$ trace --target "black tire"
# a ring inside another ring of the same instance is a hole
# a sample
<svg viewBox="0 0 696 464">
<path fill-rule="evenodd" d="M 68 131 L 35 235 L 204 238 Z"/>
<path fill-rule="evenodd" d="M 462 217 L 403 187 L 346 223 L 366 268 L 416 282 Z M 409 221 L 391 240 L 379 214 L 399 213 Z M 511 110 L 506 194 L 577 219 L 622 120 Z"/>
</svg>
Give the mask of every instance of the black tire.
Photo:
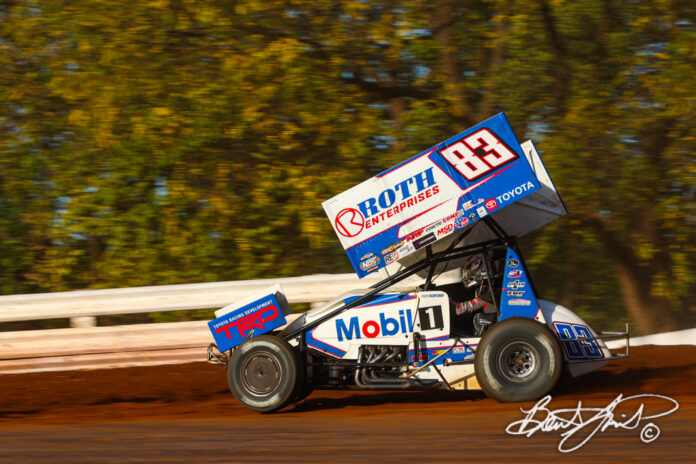
<svg viewBox="0 0 696 464">
<path fill-rule="evenodd" d="M 234 350 L 228 364 L 228 381 L 230 389 L 239 402 L 251 410 L 262 412 L 271 412 L 282 408 L 296 395 L 299 388 L 304 382 L 303 374 L 298 357 L 292 347 L 282 339 L 271 335 L 263 335 L 247 340 Z"/>
<path fill-rule="evenodd" d="M 520 402 L 537 400 L 550 392 L 559 379 L 563 365 L 563 357 L 558 341 L 546 325 L 526 318 L 511 318 L 495 324 L 488 329 L 480 342 L 475 354 L 475 375 L 482 389 L 486 395 L 500 402 Z"/>
</svg>

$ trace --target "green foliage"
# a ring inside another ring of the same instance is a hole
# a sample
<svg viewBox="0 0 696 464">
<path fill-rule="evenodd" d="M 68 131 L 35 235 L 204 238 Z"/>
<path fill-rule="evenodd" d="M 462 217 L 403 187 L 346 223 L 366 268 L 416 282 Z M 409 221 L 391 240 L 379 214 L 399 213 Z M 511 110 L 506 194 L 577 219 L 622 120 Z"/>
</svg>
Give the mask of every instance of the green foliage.
<svg viewBox="0 0 696 464">
<path fill-rule="evenodd" d="M 589 319 L 615 320 L 626 308 L 633 319 L 647 308 L 634 309 L 630 287 L 645 290 L 639 297 L 680 319 L 693 311 L 696 171 L 691 153 L 696 148 L 695 9 L 690 2 L 590 0 L 568 1 L 535 0 L 466 2 L 435 0 L 315 2 L 243 0 L 231 3 L 187 0 L 138 3 L 19 0 L 0 7 L 0 294 L 270 277 L 350 270 L 348 263 L 321 208 L 322 201 L 417 152 L 500 111 L 506 111 L 520 136 L 537 138 L 545 160 L 571 214 L 528 239 L 527 254 L 544 294 L 576 308 Z"/>
</svg>

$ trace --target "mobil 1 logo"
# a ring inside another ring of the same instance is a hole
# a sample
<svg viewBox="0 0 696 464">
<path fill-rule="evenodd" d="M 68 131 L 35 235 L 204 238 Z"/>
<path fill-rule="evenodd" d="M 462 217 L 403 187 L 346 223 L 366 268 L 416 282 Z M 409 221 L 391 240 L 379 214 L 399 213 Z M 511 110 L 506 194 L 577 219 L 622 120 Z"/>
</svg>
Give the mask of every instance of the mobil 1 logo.
<svg viewBox="0 0 696 464">
<path fill-rule="evenodd" d="M 440 329 L 444 327 L 443 321 L 442 308 L 441 306 L 431 306 L 429 307 L 424 307 L 418 308 L 419 319 L 420 321 L 421 330 Z"/>
</svg>

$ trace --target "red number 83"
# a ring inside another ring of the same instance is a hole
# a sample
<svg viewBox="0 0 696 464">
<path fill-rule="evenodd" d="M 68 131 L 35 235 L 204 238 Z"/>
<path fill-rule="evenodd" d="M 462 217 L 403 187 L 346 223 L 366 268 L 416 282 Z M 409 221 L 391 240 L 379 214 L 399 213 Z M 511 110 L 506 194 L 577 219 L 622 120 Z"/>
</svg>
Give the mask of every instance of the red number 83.
<svg viewBox="0 0 696 464">
<path fill-rule="evenodd" d="M 452 145 L 440 151 L 441 155 L 462 175 L 469 181 L 476 179 L 496 168 L 515 159 L 519 156 L 511 150 L 490 130 L 484 128 L 458 141 Z M 484 154 L 479 156 L 475 151 Z"/>
</svg>

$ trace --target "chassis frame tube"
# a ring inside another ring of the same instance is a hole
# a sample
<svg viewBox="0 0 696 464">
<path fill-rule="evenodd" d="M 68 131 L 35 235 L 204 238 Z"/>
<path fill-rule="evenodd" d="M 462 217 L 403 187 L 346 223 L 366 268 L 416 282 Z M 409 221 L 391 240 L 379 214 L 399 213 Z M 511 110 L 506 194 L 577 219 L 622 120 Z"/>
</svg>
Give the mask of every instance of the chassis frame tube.
<svg viewBox="0 0 696 464">
<path fill-rule="evenodd" d="M 414 264 L 379 282 L 371 287 L 370 291 L 347 304 L 341 306 L 319 318 L 294 330 L 284 336 L 284 340 L 290 340 L 343 312 L 351 308 L 358 306 L 376 294 L 413 275 L 422 270 L 432 266 L 433 268 L 438 264 L 459 258 L 475 254 L 478 252 L 485 252 L 493 246 L 509 246 L 512 237 L 507 236 L 455 249 L 452 245 L 445 250 L 437 254 L 428 256 L 422 261 Z M 454 245 L 455 245 L 473 229 L 467 229 L 456 239 Z"/>
</svg>

